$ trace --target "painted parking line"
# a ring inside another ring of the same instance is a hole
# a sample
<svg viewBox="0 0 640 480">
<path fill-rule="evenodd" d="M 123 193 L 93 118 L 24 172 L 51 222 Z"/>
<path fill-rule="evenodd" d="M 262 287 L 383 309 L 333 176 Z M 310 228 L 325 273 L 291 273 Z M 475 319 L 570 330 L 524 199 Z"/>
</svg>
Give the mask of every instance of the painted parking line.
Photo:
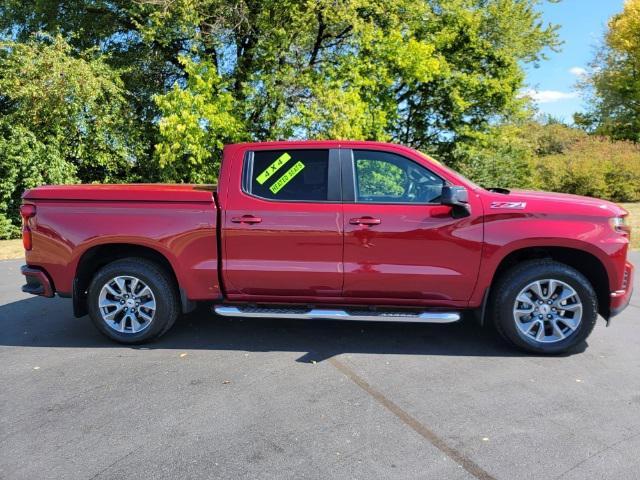
<svg viewBox="0 0 640 480">
<path fill-rule="evenodd" d="M 451 446 L 443 439 L 379 391 L 372 386 L 356 373 L 355 371 L 335 357 L 332 357 L 327 360 L 338 370 L 385 408 L 393 414 L 409 427 L 428 441 L 434 446 L 463 468 L 474 477 L 479 480 L 496 480 L 493 476 L 458 450 Z"/>
</svg>

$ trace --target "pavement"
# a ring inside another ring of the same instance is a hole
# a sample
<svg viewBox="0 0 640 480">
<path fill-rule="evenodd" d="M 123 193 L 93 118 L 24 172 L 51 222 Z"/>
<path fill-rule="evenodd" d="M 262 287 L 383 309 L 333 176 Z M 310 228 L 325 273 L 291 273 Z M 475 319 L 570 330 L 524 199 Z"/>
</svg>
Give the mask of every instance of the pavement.
<svg viewBox="0 0 640 480">
<path fill-rule="evenodd" d="M 384 324 L 324 321 L 242 320 L 217 317 L 202 309 L 181 319 L 162 340 L 144 347 L 119 346 L 103 338 L 86 318 L 73 318 L 70 300 L 36 298 L 20 293 L 19 261 L 3 261 L 0 270 L 0 479 L 136 479 L 140 478 L 283 479 L 638 479 L 640 467 L 640 295 L 632 297 L 632 305 L 606 328 L 601 320 L 586 344 L 570 355 L 555 357 L 530 356 L 511 349 L 489 329 L 481 329 L 471 321 L 448 325 Z M 640 253 L 634 252 L 631 259 L 640 267 Z"/>
</svg>

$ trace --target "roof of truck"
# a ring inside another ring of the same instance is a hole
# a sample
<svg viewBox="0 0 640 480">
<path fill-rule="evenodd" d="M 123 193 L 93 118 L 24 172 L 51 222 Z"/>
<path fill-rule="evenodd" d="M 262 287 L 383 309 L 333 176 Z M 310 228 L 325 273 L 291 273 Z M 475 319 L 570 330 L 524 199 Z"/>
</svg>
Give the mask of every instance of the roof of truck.
<svg viewBox="0 0 640 480">
<path fill-rule="evenodd" d="M 387 147 L 409 149 L 408 147 L 398 144 L 387 142 L 372 141 L 352 140 L 277 140 L 273 141 L 253 142 L 245 142 L 226 145 L 236 147 L 255 148 L 281 146 L 304 147 L 313 147 L 322 146 L 326 148 L 335 147 L 352 147 L 356 146 L 369 147 Z"/>
</svg>

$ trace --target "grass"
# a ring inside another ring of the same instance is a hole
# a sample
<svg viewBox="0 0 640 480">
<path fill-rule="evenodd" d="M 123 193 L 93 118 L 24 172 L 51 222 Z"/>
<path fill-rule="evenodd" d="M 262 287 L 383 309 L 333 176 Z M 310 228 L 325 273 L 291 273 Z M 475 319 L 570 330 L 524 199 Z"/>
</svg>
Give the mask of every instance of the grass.
<svg viewBox="0 0 640 480">
<path fill-rule="evenodd" d="M 631 238 L 632 239 L 631 246 L 632 249 L 640 249 L 640 202 L 638 203 L 625 203 L 619 204 L 624 208 L 629 211 L 629 215 L 628 222 L 631 226 L 632 229 Z"/>
<path fill-rule="evenodd" d="M 21 238 L 16 240 L 0 240 L 0 260 L 24 258 L 24 252 Z"/>
</svg>

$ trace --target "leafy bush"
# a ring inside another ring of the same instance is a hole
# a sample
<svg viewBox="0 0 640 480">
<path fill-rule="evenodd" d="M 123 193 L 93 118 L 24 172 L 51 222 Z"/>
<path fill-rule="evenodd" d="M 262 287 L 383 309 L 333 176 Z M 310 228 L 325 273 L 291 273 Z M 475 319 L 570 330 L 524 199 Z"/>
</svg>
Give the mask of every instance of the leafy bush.
<svg viewBox="0 0 640 480">
<path fill-rule="evenodd" d="M 520 127 L 513 125 L 504 125 L 506 126 L 495 127 L 490 135 L 478 137 L 475 142 L 464 142 L 459 144 L 454 153 L 456 160 L 454 167 L 458 169 L 461 173 L 480 185 L 490 187 L 535 188 L 532 167 L 533 151 L 530 143 L 521 134 Z"/>
<path fill-rule="evenodd" d="M 575 143 L 562 154 L 544 156 L 536 158 L 534 168 L 537 181 L 535 187 L 541 189 L 602 198 L 620 202 L 640 201 L 640 147 L 630 142 L 614 142 L 598 137 L 585 137 Z"/>
<path fill-rule="evenodd" d="M 20 126 L 46 145 L 45 152 L 54 151 L 58 157 L 58 164 L 62 159 L 74 165 L 80 180 L 87 182 L 109 182 L 129 180 L 131 167 L 141 150 L 137 135 L 131 127 L 131 114 L 119 72 L 109 67 L 96 51 L 90 49 L 78 57 L 72 50 L 71 46 L 60 36 L 36 35 L 27 42 L 0 42 L 0 120 L 9 125 Z"/>
<path fill-rule="evenodd" d="M 4 216 L 5 215 L 0 214 L 0 240 L 7 240 L 17 238 L 19 238 L 20 234 L 20 228 L 16 226 L 13 222 Z"/>
<path fill-rule="evenodd" d="M 526 122 L 522 127 L 521 135 L 529 140 L 536 156 L 543 156 L 564 153 L 579 140 L 586 138 L 587 134 L 582 130 L 568 126 L 552 118 L 546 118 L 543 123 L 532 121 Z"/>
<path fill-rule="evenodd" d="M 22 193 L 27 189 L 44 184 L 70 183 L 76 180 L 74 166 L 62 158 L 59 151 L 53 143 L 45 144 L 36 138 L 34 134 L 22 126 L 11 125 L 6 122 L 0 121 L 0 238 L 14 238 L 19 235 L 19 209 Z"/>
<path fill-rule="evenodd" d="M 603 137 L 590 136 L 580 130 L 553 121 L 543 124 L 536 122 L 496 126 L 489 137 L 478 137 L 475 142 L 463 142 L 456 149 L 456 167 L 464 174 L 481 185 L 546 190 L 601 198 L 619 202 L 640 201 L 640 145 L 623 141 L 613 142 Z"/>
</svg>

